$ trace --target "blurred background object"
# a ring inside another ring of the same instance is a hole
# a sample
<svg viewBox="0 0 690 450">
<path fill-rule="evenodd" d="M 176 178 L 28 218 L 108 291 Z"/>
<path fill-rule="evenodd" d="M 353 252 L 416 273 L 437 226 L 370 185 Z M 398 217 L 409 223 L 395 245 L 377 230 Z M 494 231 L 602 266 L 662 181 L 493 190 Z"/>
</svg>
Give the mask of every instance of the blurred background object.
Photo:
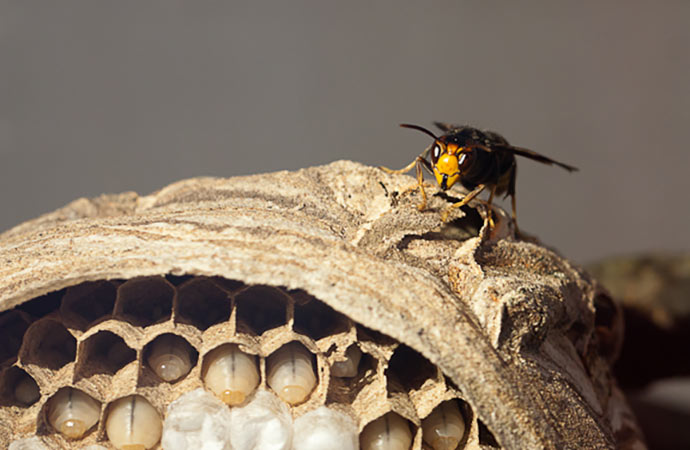
<svg viewBox="0 0 690 450">
<path fill-rule="evenodd" d="M 614 368 L 619 385 L 623 388 L 652 449 L 690 449 L 690 431 L 687 426 L 690 420 L 690 253 L 654 253 L 613 257 L 591 265 L 587 268 L 622 305 L 625 322 L 625 337 L 620 356 Z"/>
</svg>

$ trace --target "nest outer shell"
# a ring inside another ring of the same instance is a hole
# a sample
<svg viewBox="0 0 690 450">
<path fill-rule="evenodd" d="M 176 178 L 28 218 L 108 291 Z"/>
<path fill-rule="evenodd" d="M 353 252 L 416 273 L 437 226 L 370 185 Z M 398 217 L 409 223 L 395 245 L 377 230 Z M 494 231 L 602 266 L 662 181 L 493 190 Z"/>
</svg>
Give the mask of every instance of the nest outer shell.
<svg viewBox="0 0 690 450">
<path fill-rule="evenodd" d="M 453 380 L 481 420 L 490 428 L 504 448 L 610 448 L 621 445 L 623 435 L 636 435 L 634 422 L 610 375 L 606 361 L 593 350 L 596 284 L 582 271 L 539 244 L 512 240 L 504 213 L 499 210 L 499 226 L 491 237 L 484 228 L 479 236 L 456 240 L 464 212 L 454 211 L 455 225 L 442 226 L 438 213 L 460 194 L 438 195 L 431 188 L 427 211 L 417 212 L 418 194 L 398 195 L 412 184 L 412 178 L 341 160 L 326 166 L 227 179 L 197 178 L 177 182 L 145 197 L 130 193 L 80 200 L 0 234 L 0 311 L 10 309 L 30 299 L 86 281 L 166 274 L 220 276 L 250 284 L 265 284 L 305 290 L 357 322 L 388 335 L 420 352 Z"/>
</svg>

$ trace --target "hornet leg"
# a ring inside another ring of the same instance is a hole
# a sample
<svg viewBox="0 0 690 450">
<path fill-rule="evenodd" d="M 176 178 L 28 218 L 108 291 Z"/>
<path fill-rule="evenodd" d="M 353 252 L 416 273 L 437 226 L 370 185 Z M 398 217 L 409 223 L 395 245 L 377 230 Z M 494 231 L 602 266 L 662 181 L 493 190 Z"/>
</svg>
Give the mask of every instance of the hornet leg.
<svg viewBox="0 0 690 450">
<path fill-rule="evenodd" d="M 495 225 L 493 217 L 493 214 L 492 203 L 497 187 L 496 185 L 493 185 L 491 189 L 489 198 L 487 202 L 485 203 L 486 209 L 486 220 L 488 221 L 490 230 L 491 229 L 493 229 Z"/>
<path fill-rule="evenodd" d="M 422 211 L 426 209 L 427 201 L 427 197 L 424 188 L 424 184 L 423 167 L 425 167 L 429 170 L 431 170 L 430 163 L 423 157 L 424 153 L 418 156 L 407 166 L 398 170 L 393 170 L 385 167 L 379 166 L 380 169 L 389 174 L 400 174 L 405 173 L 415 167 L 416 173 L 417 184 L 406 189 L 400 194 L 402 196 L 415 189 L 419 189 L 422 196 L 422 203 L 417 206 L 418 210 Z"/>
<path fill-rule="evenodd" d="M 451 211 L 456 208 L 462 207 L 468 203 L 484 190 L 486 186 L 484 184 L 480 184 L 472 191 L 465 196 L 462 200 L 451 205 L 442 212 L 441 218 L 443 222 L 446 222 Z"/>
<path fill-rule="evenodd" d="M 515 228 L 515 232 L 517 237 L 521 236 L 517 222 L 516 201 L 515 184 L 516 186 L 516 175 L 517 167 L 513 165 L 511 176 L 509 182 L 508 193 L 511 197 L 512 213 L 512 217 Z"/>
</svg>

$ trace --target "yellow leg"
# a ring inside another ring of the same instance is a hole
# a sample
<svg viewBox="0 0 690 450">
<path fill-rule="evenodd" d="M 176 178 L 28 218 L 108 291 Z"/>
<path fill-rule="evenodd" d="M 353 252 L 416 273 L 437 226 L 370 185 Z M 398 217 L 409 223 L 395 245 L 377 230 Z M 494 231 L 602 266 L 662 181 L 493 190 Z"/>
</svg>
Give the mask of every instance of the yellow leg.
<svg viewBox="0 0 690 450">
<path fill-rule="evenodd" d="M 485 185 L 482 184 L 477 186 L 474 190 L 469 193 L 460 201 L 453 204 L 444 210 L 441 216 L 442 221 L 446 222 L 450 213 L 453 209 L 461 207 L 467 204 L 485 189 Z"/>
<path fill-rule="evenodd" d="M 495 225 L 493 218 L 492 202 L 494 197 L 497 186 L 493 185 L 491 189 L 490 195 L 488 201 L 485 203 L 487 216 L 487 220 L 489 224 L 489 229 L 493 229 Z"/>
<path fill-rule="evenodd" d="M 426 209 L 427 201 L 427 197 L 424 188 L 424 179 L 421 158 L 419 155 L 415 160 L 416 164 L 416 176 L 420 192 L 422 196 L 422 203 L 416 206 L 419 211 Z"/>
<path fill-rule="evenodd" d="M 412 169 L 417 163 L 417 159 L 415 159 L 407 166 L 401 169 L 397 170 L 390 169 L 382 166 L 377 167 L 383 171 L 390 174 L 400 174 L 405 173 Z"/>
<path fill-rule="evenodd" d="M 406 173 L 414 167 L 416 168 L 416 173 L 417 183 L 415 186 L 405 189 L 401 194 L 402 196 L 413 190 L 418 188 L 422 196 L 422 203 L 417 206 L 418 210 L 422 211 L 426 208 L 427 198 L 424 188 L 424 184 L 423 169 L 422 165 L 424 160 L 422 156 L 420 155 L 406 167 L 398 170 L 393 170 L 385 167 L 379 166 L 380 169 L 387 173 L 394 174 L 399 174 Z"/>
</svg>

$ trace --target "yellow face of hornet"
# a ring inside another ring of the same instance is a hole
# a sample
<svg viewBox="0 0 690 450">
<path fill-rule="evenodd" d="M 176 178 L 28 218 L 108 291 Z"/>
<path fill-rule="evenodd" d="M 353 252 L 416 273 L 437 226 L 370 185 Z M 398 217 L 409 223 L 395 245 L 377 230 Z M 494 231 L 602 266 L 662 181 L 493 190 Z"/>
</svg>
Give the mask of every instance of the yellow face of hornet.
<svg viewBox="0 0 690 450">
<path fill-rule="evenodd" d="M 435 177 L 440 187 L 444 190 L 448 189 L 456 183 L 460 177 L 460 167 L 466 156 L 457 145 L 450 143 L 446 144 L 437 140 L 435 141 L 431 150 L 431 154 L 432 166 Z M 460 156 L 460 161 L 457 157 Z"/>
</svg>

